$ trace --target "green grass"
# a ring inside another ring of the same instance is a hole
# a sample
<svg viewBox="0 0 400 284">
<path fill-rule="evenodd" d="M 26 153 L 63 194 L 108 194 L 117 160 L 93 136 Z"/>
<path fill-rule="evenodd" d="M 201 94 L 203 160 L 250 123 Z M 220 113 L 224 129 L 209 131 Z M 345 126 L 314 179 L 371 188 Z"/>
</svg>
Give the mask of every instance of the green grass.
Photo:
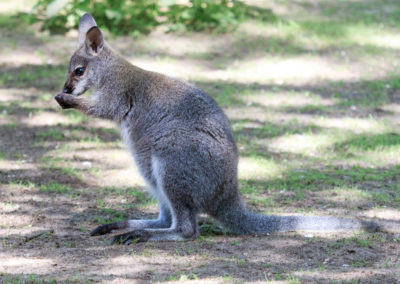
<svg viewBox="0 0 400 284">
<path fill-rule="evenodd" d="M 354 166 L 346 169 L 331 166 L 324 169 L 296 170 L 287 172 L 284 177 L 271 182 L 269 188 L 278 190 L 283 188 L 288 189 L 299 189 L 316 190 L 328 187 L 334 187 L 349 186 L 365 182 L 381 182 L 381 188 L 393 189 L 393 185 L 388 184 L 386 181 L 395 180 L 400 173 L 400 166 L 396 166 L 388 169 L 376 169 L 366 168 L 358 166 Z"/>
<path fill-rule="evenodd" d="M 126 213 L 124 211 L 116 209 L 110 208 L 98 208 L 97 213 L 97 214 L 92 217 L 93 222 L 96 224 L 105 224 L 114 222 L 118 222 L 126 219 L 127 217 Z"/>
<path fill-rule="evenodd" d="M 74 191 L 74 189 L 70 186 L 58 183 L 59 182 L 50 182 L 52 183 L 45 184 L 40 186 L 40 191 L 44 192 L 60 194 L 65 195 L 72 195 Z"/>
<path fill-rule="evenodd" d="M 40 275 L 30 274 L 12 274 L 0 273 L 0 279 L 2 283 L 19 284 L 56 284 L 58 280 L 54 279 L 47 279 Z"/>
<path fill-rule="evenodd" d="M 107 187 L 103 189 L 102 190 L 104 195 L 118 195 L 130 198 L 132 199 L 133 197 L 132 204 L 136 207 L 145 207 L 151 204 L 155 204 L 155 199 L 150 197 L 149 196 L 148 194 L 141 190 L 133 187 L 124 188 L 114 187 Z"/>
<path fill-rule="evenodd" d="M 40 130 L 42 131 L 37 131 L 35 134 L 35 140 L 38 142 L 42 142 L 46 140 L 53 141 L 60 141 L 64 140 L 64 136 L 63 131 L 55 128 L 49 128 L 51 129 Z"/>
<path fill-rule="evenodd" d="M 63 113 L 63 114 L 67 116 L 71 122 L 72 123 L 76 124 L 80 124 L 89 120 L 88 116 L 87 116 L 80 112 L 76 110 L 68 110 Z"/>
<path fill-rule="evenodd" d="M 374 135 L 367 134 L 357 135 L 350 139 L 336 146 L 336 150 L 340 151 L 349 152 L 363 151 L 372 150 L 383 150 L 386 148 L 396 147 L 400 147 L 400 135 L 396 133 L 386 133 L 382 134 L 378 134 Z"/>
<path fill-rule="evenodd" d="M 0 151 L 0 161 L 3 160 L 7 159 L 6 158 L 6 154 L 5 156 L 4 152 Z"/>
<path fill-rule="evenodd" d="M 4 116 L 11 115 L 30 116 L 43 110 L 44 109 L 31 107 L 29 102 L 25 102 L 16 100 L 11 100 L 13 101 L 5 102 L 0 102 L 0 113 Z"/>
<path fill-rule="evenodd" d="M 78 180 L 82 180 L 82 170 L 79 169 L 72 166 L 68 165 L 68 160 L 67 160 L 63 158 L 51 156 L 43 156 L 40 160 L 40 161 L 43 165 L 41 168 L 50 172 L 56 172 L 60 175 L 67 176 Z"/>
<path fill-rule="evenodd" d="M 47 102 L 48 102 L 55 96 L 52 94 L 47 93 L 45 94 L 40 95 L 40 96 L 39 98 L 44 101 Z"/>
</svg>

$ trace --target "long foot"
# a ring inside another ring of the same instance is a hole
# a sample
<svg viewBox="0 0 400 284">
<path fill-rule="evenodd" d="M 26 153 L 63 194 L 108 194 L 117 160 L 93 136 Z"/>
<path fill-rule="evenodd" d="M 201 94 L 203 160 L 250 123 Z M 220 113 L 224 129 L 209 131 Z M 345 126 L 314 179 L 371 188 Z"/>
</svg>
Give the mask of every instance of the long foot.
<svg viewBox="0 0 400 284">
<path fill-rule="evenodd" d="M 108 245 L 117 244 L 123 244 L 128 245 L 132 243 L 149 241 L 150 235 L 149 233 L 145 231 L 131 231 L 133 232 L 128 232 L 123 234 L 117 235 L 111 238 L 107 243 Z"/>
</svg>

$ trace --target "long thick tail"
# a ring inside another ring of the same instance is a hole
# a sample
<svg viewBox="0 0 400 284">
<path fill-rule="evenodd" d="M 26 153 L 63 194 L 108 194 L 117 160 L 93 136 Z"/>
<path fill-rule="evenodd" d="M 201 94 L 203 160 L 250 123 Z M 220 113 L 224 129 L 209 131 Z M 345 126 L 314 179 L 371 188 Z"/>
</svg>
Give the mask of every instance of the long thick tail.
<svg viewBox="0 0 400 284">
<path fill-rule="evenodd" d="M 246 210 L 242 204 L 232 208 L 228 208 L 215 217 L 234 234 L 258 234 L 262 235 L 277 232 L 301 231 L 320 232 L 351 231 L 357 231 L 359 230 L 371 232 L 387 232 L 400 233 L 400 221 L 372 220 L 364 220 L 343 218 L 331 217 L 309 216 L 281 216 L 256 214 Z"/>
</svg>

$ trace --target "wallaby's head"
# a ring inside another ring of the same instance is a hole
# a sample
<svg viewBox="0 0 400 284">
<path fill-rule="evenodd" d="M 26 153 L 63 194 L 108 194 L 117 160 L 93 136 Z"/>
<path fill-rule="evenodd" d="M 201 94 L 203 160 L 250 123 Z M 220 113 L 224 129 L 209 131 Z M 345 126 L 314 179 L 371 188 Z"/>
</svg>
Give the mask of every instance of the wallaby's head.
<svg viewBox="0 0 400 284">
<path fill-rule="evenodd" d="M 82 94 L 97 82 L 102 69 L 104 69 L 104 63 L 107 61 L 103 52 L 104 46 L 104 40 L 102 32 L 98 27 L 93 17 L 89 14 L 84 14 L 81 19 L 79 25 L 79 34 L 77 50 L 75 51 L 70 60 L 68 73 L 63 92 L 66 93 L 78 96 Z"/>
</svg>

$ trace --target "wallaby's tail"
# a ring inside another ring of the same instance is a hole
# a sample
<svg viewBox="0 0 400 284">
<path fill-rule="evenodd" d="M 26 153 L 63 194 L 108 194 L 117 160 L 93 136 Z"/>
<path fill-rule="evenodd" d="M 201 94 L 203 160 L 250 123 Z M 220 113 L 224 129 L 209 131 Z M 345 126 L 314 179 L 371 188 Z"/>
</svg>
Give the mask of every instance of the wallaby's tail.
<svg viewBox="0 0 400 284">
<path fill-rule="evenodd" d="M 216 218 L 234 234 L 267 234 L 277 232 L 299 231 L 326 232 L 360 230 L 372 232 L 391 232 L 396 233 L 400 232 L 400 221 L 369 220 L 365 220 L 331 217 L 309 216 L 286 216 L 264 215 L 252 213 L 245 209 L 240 201 L 240 205 L 236 205 L 235 208 L 226 208 L 225 212 L 220 212 Z"/>
</svg>

